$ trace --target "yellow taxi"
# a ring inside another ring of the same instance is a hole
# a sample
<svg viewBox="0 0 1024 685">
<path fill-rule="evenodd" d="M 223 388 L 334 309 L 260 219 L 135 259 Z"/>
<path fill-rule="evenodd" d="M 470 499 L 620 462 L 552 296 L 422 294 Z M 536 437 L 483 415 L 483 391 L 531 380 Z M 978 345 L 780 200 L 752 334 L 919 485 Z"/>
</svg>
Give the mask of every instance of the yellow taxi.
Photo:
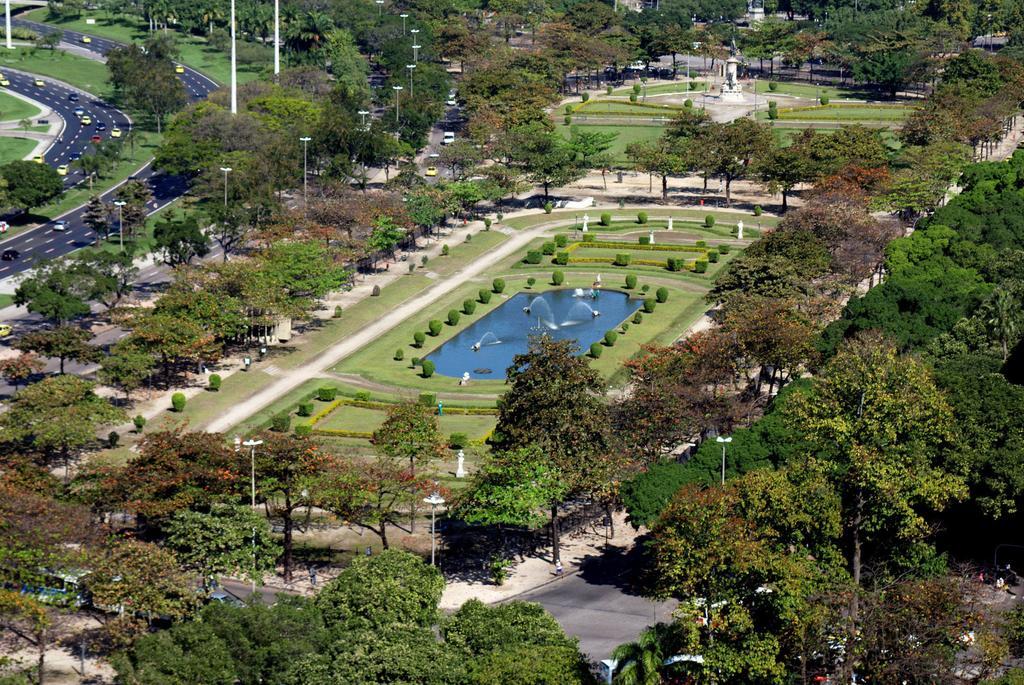
<svg viewBox="0 0 1024 685">
<path fill-rule="evenodd" d="M 85 126 L 93 124 L 92 123 L 92 119 L 87 113 L 80 118 L 80 123 Z"/>
<path fill-rule="evenodd" d="M 438 175 L 438 171 L 437 167 L 433 166 L 431 166 L 426 169 L 425 175 L 428 176 L 436 176 Z"/>
<path fill-rule="evenodd" d="M 57 167 L 56 171 L 57 171 L 58 175 L 63 176 L 67 176 L 69 169 L 68 165 L 64 164 Z"/>
<path fill-rule="evenodd" d="M 6 75 L 0 74 L 0 86 L 5 87 L 9 87 L 11 82 L 7 79 Z"/>
<path fill-rule="evenodd" d="M 87 44 L 91 43 L 93 39 L 89 36 L 83 35 L 81 38 L 81 42 Z"/>
<path fill-rule="evenodd" d="M 184 66 L 179 64 L 175 66 L 175 73 L 180 74 L 184 74 L 185 70 Z"/>
<path fill-rule="evenodd" d="M 114 127 L 110 132 L 110 136 L 113 138 L 121 138 L 122 136 L 122 131 L 119 127 Z"/>
<path fill-rule="evenodd" d="M 43 164 L 44 163 L 44 159 L 42 155 L 37 155 L 33 156 L 32 161 L 39 164 Z"/>
<path fill-rule="evenodd" d="M 35 80 L 34 78 L 34 84 L 36 87 L 40 87 L 40 88 L 45 86 L 45 82 L 41 79 L 40 78 L 36 78 Z"/>
<path fill-rule="evenodd" d="M 12 333 L 12 327 L 7 324 L 0 324 L 0 338 L 10 336 Z"/>
</svg>

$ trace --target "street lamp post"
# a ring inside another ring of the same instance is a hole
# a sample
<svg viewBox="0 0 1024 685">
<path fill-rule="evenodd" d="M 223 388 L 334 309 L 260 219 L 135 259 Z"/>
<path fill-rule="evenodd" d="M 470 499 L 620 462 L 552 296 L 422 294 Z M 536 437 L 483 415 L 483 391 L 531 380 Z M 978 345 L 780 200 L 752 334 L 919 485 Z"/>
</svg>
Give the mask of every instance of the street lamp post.
<svg viewBox="0 0 1024 685">
<path fill-rule="evenodd" d="M 406 64 L 407 68 L 409 72 L 410 98 L 414 97 L 413 96 L 413 71 L 417 65 L 415 64 Z"/>
<path fill-rule="evenodd" d="M 230 167 L 221 167 L 220 169 L 224 174 L 224 207 L 227 208 L 228 192 L 228 173 L 234 170 Z"/>
<path fill-rule="evenodd" d="M 307 181 L 308 173 L 307 169 L 308 159 L 308 143 L 312 138 L 308 136 L 300 137 L 300 141 L 303 142 L 303 187 L 304 209 L 304 213 L 308 204 L 308 198 L 307 194 L 308 186 Z"/>
<path fill-rule="evenodd" d="M 118 200 L 113 203 L 118 208 L 119 230 L 119 248 L 123 253 L 123 207 L 127 202 L 120 200 Z"/>
<path fill-rule="evenodd" d="M 404 86 L 396 85 L 392 87 L 395 93 L 395 98 L 396 124 L 398 124 L 400 115 L 399 110 L 400 105 L 399 104 L 400 93 Z"/>
<path fill-rule="evenodd" d="M 715 441 L 722 444 L 722 454 L 721 477 L 721 484 L 725 485 L 726 452 L 726 444 L 731 443 L 733 437 L 726 437 L 718 436 Z"/>
<path fill-rule="evenodd" d="M 752 118 L 756 121 L 757 105 L 757 78 L 755 75 L 753 78 L 753 95 L 754 99 L 753 114 Z"/>
<path fill-rule="evenodd" d="M 407 19 L 409 15 L 407 13 L 403 13 L 398 16 L 400 16 L 402 20 L 403 30 L 403 35 L 407 34 L 406 33 L 406 19 Z"/>
<path fill-rule="evenodd" d="M 368 129 L 367 128 L 366 121 L 366 117 L 370 112 L 366 110 L 359 110 L 358 113 L 361 117 L 361 125 L 364 130 Z"/>
<path fill-rule="evenodd" d="M 382 9 L 384 4 L 384 0 L 375 0 L 376 5 L 377 3 L 378 9 L 378 16 L 381 17 L 382 15 Z"/>
<path fill-rule="evenodd" d="M 5 0 L 5 16 L 6 38 L 6 49 L 13 49 L 12 39 L 10 0 Z"/>
<path fill-rule="evenodd" d="M 414 52 L 414 57 L 413 61 L 414 63 L 418 63 L 418 50 L 422 47 L 418 44 L 414 44 L 413 43 L 412 48 Z"/>
<path fill-rule="evenodd" d="M 237 114 L 237 83 L 236 60 L 236 30 L 235 7 L 235 0 L 231 0 L 230 7 L 230 37 L 231 41 L 230 62 L 230 85 L 231 89 L 230 100 L 230 110 L 232 114 Z"/>
<path fill-rule="evenodd" d="M 445 504 L 445 499 L 440 496 L 436 491 L 422 501 L 431 506 L 431 565 L 436 566 L 436 537 L 435 533 L 436 527 L 436 508 Z"/>
<path fill-rule="evenodd" d="M 274 73 L 276 77 L 280 72 L 280 19 L 279 0 L 274 0 Z"/>
<path fill-rule="evenodd" d="M 255 492 L 255 451 L 256 447 L 263 444 L 262 440 L 248 439 L 241 444 L 250 448 L 251 462 L 251 506 L 254 510 L 256 505 Z M 253 563 L 252 586 L 252 593 L 255 594 L 256 588 L 256 527 L 252 528 L 252 547 Z M 236 448 L 238 438 L 236 436 Z"/>
</svg>

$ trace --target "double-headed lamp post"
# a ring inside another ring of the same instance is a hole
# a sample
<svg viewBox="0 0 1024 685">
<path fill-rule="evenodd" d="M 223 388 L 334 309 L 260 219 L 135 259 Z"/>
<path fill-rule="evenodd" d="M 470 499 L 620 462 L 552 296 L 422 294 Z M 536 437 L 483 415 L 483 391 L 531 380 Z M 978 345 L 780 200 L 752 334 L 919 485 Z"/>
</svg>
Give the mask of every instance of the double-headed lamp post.
<svg viewBox="0 0 1024 685">
<path fill-rule="evenodd" d="M 413 60 L 414 63 L 418 63 L 418 51 L 422 46 L 414 43 L 412 46 L 414 59 Z M 418 30 L 413 30 L 410 32 L 414 32 Z"/>
<path fill-rule="evenodd" d="M 236 452 L 239 452 L 242 446 L 250 447 L 251 469 L 251 506 L 254 511 L 256 506 L 255 490 L 255 453 L 256 447 L 263 444 L 262 440 L 249 439 L 243 442 L 240 437 L 236 435 L 234 439 L 234 447 Z M 255 594 L 256 590 L 256 528 L 253 526 L 251 535 L 252 555 L 253 562 L 252 585 L 252 593 Z"/>
<path fill-rule="evenodd" d="M 409 74 L 409 80 L 410 98 L 414 97 L 413 96 L 413 71 L 417 65 L 415 64 L 407 64 L 406 66 L 408 70 Z"/>
<path fill-rule="evenodd" d="M 403 91 L 403 86 L 399 85 L 394 85 L 393 89 L 395 93 L 395 98 L 396 124 L 398 124 L 400 115 L 399 112 L 399 103 L 400 93 L 402 89 Z"/>
<path fill-rule="evenodd" d="M 235 0 L 231 0 L 230 5 L 230 39 L 231 43 L 230 50 L 230 110 L 231 114 L 237 114 L 237 74 L 236 35 Z"/>
<path fill-rule="evenodd" d="M 403 30 L 403 35 L 407 34 L 406 33 L 406 20 L 409 16 L 410 15 L 406 13 L 402 13 L 398 16 L 400 16 L 402 20 Z"/>
<path fill-rule="evenodd" d="M 230 167 L 221 167 L 220 169 L 224 174 L 224 207 L 227 208 L 228 192 L 228 175 L 233 169 Z"/>
<path fill-rule="evenodd" d="M 364 130 L 368 129 L 366 122 L 366 117 L 371 113 L 366 110 L 359 110 L 358 113 L 361 117 L 361 125 Z"/>
<path fill-rule="evenodd" d="M 10 50 L 13 49 L 12 38 L 10 0 L 5 0 L 5 17 L 6 39 L 6 48 Z"/>
<path fill-rule="evenodd" d="M 721 484 L 724 485 L 725 483 L 726 455 L 726 445 L 732 441 L 732 437 L 726 437 L 718 436 L 715 441 L 722 444 L 722 454 L 721 477 Z"/>
<path fill-rule="evenodd" d="M 308 136 L 304 136 L 299 138 L 303 145 L 303 188 L 304 208 L 304 212 L 308 203 L 307 192 L 308 144 L 312 138 Z"/>
<path fill-rule="evenodd" d="M 119 248 L 123 253 L 123 206 L 125 206 L 126 202 L 122 200 L 117 200 L 113 203 L 118 209 L 119 231 Z"/>
<path fill-rule="evenodd" d="M 376 5 L 377 3 L 378 9 L 378 16 L 381 17 L 382 15 L 382 9 L 384 4 L 384 0 L 375 0 Z"/>
<path fill-rule="evenodd" d="M 431 506 L 431 566 L 436 565 L 436 537 L 435 533 L 436 527 L 436 508 L 445 504 L 445 499 L 439 495 L 436 491 L 428 497 L 424 498 L 423 502 Z"/>
</svg>

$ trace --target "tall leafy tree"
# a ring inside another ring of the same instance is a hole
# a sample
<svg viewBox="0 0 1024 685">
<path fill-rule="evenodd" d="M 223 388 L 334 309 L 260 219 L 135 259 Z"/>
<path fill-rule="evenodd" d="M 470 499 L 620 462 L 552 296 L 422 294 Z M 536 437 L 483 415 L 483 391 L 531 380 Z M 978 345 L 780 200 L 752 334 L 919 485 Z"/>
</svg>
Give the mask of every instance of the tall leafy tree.
<svg viewBox="0 0 1024 685">
<path fill-rule="evenodd" d="M 59 371 L 62 375 L 65 370 L 65 361 L 69 359 L 82 364 L 94 363 L 100 360 L 104 354 L 100 348 L 91 344 L 92 333 L 78 327 L 65 325 L 52 329 L 27 333 L 15 342 L 15 346 L 20 350 L 59 359 Z"/>
<path fill-rule="evenodd" d="M 184 509 L 175 512 L 163 527 L 166 536 L 165 545 L 183 566 L 200 574 L 209 588 L 219 575 L 227 575 L 247 577 L 262 584 L 264 572 L 273 572 L 281 548 L 272 537 L 268 520 L 248 507 L 238 506 L 216 506 L 205 512 Z"/>
</svg>

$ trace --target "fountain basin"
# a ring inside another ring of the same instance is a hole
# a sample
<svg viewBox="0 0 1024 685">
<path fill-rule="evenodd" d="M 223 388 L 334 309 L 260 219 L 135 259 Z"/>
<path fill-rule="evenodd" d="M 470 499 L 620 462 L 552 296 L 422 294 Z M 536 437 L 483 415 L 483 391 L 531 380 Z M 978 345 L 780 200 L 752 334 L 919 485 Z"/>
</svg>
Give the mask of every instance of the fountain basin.
<svg viewBox="0 0 1024 685">
<path fill-rule="evenodd" d="M 606 331 L 616 327 L 631 316 L 642 306 L 642 299 L 631 299 L 626 293 L 608 290 L 598 290 L 596 299 L 580 299 L 572 289 L 548 291 L 540 295 L 533 293 L 518 293 L 424 357 L 434 362 L 437 374 L 459 378 L 468 370 L 472 378 L 503 379 L 515 355 L 527 352 L 529 336 L 544 333 L 554 339 L 575 339 L 584 353 L 593 342 L 601 341 Z M 473 370 L 489 372 L 477 374 Z"/>
</svg>

